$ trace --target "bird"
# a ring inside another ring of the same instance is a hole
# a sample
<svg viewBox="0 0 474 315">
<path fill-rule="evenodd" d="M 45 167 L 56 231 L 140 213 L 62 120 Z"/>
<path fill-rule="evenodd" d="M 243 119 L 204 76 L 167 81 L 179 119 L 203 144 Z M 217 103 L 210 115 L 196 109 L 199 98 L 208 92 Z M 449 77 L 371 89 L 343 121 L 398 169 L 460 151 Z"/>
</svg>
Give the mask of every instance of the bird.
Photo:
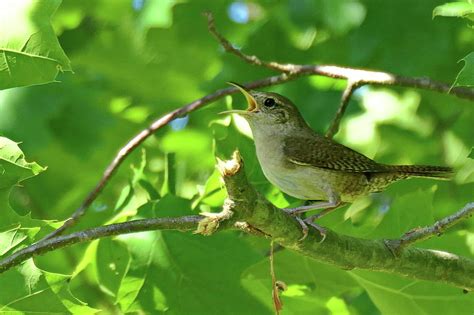
<svg viewBox="0 0 474 315">
<path fill-rule="evenodd" d="M 327 230 L 313 222 L 344 204 L 353 202 L 359 197 L 383 190 L 393 182 L 413 177 L 419 177 L 445 180 L 452 176 L 452 168 L 444 166 L 418 165 L 390 165 L 379 163 L 352 149 L 319 134 L 310 127 L 292 101 L 282 95 L 275 93 L 250 90 L 235 82 L 227 82 L 237 88 L 245 97 L 249 107 L 245 110 L 227 110 L 223 114 L 237 114 L 246 119 L 252 132 L 257 158 L 264 174 L 268 181 L 285 193 L 298 199 L 315 202 L 294 208 L 282 209 L 297 218 L 303 228 L 304 236 L 308 231 L 307 225 L 313 226 L 325 237 Z M 302 220 L 300 214 L 319 209 L 323 211 Z"/>
</svg>

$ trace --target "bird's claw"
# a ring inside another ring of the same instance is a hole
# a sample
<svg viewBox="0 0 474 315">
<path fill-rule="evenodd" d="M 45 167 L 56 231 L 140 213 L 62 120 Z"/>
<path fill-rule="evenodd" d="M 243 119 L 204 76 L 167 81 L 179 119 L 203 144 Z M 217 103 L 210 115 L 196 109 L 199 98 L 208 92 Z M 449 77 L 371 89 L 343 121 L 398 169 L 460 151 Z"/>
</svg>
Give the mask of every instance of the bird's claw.
<svg viewBox="0 0 474 315">
<path fill-rule="evenodd" d="M 302 229 L 303 236 L 298 241 L 302 241 L 307 237 L 308 233 L 308 225 L 309 225 L 316 229 L 320 234 L 322 238 L 320 242 L 323 242 L 325 239 L 327 234 L 327 230 L 323 227 L 314 223 L 313 220 L 315 219 L 312 217 L 310 217 L 304 220 L 300 218 L 298 214 L 292 211 L 294 209 L 282 209 L 286 212 L 291 215 L 295 217 L 297 221 L 300 225 Z"/>
<path fill-rule="evenodd" d="M 323 227 L 313 222 L 313 218 L 310 217 L 306 219 L 305 218 L 304 223 L 311 226 L 317 230 L 320 234 L 322 238 L 321 237 L 320 243 L 322 243 L 325 239 L 327 234 L 327 230 Z"/>
<path fill-rule="evenodd" d="M 303 235 L 298 241 L 302 241 L 307 237 L 308 233 L 308 227 L 304 221 L 299 216 L 295 216 L 295 217 L 297 221 L 300 225 L 301 226 Z"/>
</svg>

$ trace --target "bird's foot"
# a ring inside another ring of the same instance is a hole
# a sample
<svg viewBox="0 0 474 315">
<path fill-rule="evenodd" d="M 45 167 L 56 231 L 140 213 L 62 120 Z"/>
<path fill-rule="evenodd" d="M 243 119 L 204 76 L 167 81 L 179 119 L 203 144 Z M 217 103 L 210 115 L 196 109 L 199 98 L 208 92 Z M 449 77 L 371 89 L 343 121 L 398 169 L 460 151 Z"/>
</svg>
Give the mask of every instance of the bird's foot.
<svg viewBox="0 0 474 315">
<path fill-rule="evenodd" d="M 401 244 L 400 240 L 391 240 L 385 239 L 387 240 L 383 240 L 384 244 L 390 252 L 394 257 L 395 258 L 399 258 L 400 256 L 401 251 L 402 247 L 402 242 Z"/>
<path fill-rule="evenodd" d="M 317 205 L 316 208 L 314 204 L 308 204 L 310 205 L 306 205 L 293 208 L 288 208 L 282 209 L 286 212 L 291 215 L 295 216 L 302 213 L 313 210 L 318 209 L 320 209 Z"/>
<path fill-rule="evenodd" d="M 326 239 L 327 230 L 323 227 L 314 223 L 314 219 L 315 221 L 317 214 L 316 216 L 312 216 L 303 220 L 299 215 L 299 211 L 293 211 L 296 209 L 300 210 L 297 208 L 288 208 L 286 209 L 282 209 L 286 212 L 291 215 L 295 217 L 297 221 L 300 225 L 301 226 L 303 235 L 299 240 L 300 241 L 304 240 L 307 237 L 308 233 L 308 225 L 311 226 L 317 230 L 320 234 L 322 238 L 320 242 L 322 242 Z"/>
<path fill-rule="evenodd" d="M 308 233 L 308 227 L 304 221 L 299 216 L 295 216 L 295 217 L 297 221 L 300 225 L 302 229 L 303 236 L 299 239 L 300 242 L 304 240 L 307 237 Z"/>
<path fill-rule="evenodd" d="M 315 216 L 311 216 L 307 218 L 303 221 L 303 222 L 311 226 L 317 230 L 320 234 L 322 238 L 321 237 L 320 243 L 321 243 L 325 240 L 327 233 L 327 229 L 315 223 L 314 222 Z"/>
</svg>

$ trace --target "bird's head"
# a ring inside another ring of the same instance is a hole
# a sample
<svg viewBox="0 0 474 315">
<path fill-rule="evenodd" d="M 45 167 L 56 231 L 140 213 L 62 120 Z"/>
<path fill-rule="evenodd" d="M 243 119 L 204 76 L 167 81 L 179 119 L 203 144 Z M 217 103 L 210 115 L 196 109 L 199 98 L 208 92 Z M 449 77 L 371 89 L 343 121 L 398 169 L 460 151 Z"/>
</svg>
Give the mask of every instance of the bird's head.
<svg viewBox="0 0 474 315">
<path fill-rule="evenodd" d="M 245 118 L 249 123 L 250 127 L 254 130 L 257 128 L 268 128 L 271 126 L 288 129 L 293 128 L 300 128 L 302 124 L 306 125 L 301 115 L 295 105 L 287 98 L 276 93 L 255 91 L 247 89 L 241 85 L 233 82 L 228 83 L 238 88 L 246 98 L 249 107 L 245 110 L 229 110 L 222 113 L 233 113 L 238 114 Z"/>
</svg>

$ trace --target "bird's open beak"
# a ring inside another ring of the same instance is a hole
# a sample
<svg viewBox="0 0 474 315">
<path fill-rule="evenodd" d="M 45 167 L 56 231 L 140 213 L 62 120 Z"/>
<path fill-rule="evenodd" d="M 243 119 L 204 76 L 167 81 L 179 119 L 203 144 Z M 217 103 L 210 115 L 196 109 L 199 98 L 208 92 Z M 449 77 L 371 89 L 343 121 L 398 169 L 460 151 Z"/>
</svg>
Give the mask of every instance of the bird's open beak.
<svg viewBox="0 0 474 315">
<path fill-rule="evenodd" d="M 234 82 L 226 82 L 229 84 L 234 86 L 238 88 L 245 97 L 247 101 L 248 105 L 248 106 L 247 110 L 230 110 L 219 113 L 220 114 L 230 114 L 228 113 L 242 114 L 244 115 L 254 111 L 257 107 L 257 103 L 254 97 L 241 85 Z"/>
</svg>

